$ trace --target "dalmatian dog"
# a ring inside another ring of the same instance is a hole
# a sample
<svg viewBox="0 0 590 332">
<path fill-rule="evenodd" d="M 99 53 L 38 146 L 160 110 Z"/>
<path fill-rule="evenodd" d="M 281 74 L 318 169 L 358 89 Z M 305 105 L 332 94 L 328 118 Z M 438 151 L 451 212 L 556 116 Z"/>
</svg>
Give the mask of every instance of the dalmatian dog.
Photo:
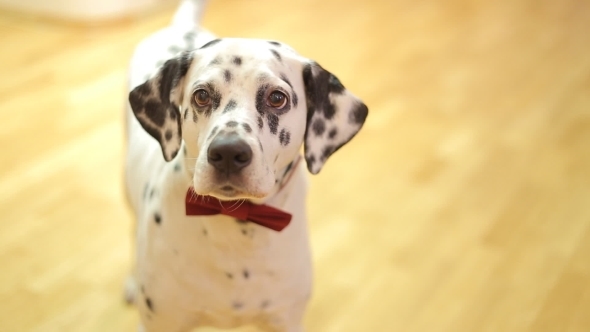
<svg viewBox="0 0 590 332">
<path fill-rule="evenodd" d="M 336 77 L 317 63 L 298 54 L 285 44 L 274 41 L 245 39 L 218 39 L 198 26 L 204 3 L 196 0 L 186 0 L 180 6 L 170 26 L 148 37 L 137 46 L 130 65 L 129 104 L 126 114 L 126 134 L 127 144 L 125 178 L 128 197 L 137 219 L 135 266 L 126 284 L 126 298 L 138 308 L 140 315 L 140 331 L 180 332 L 203 326 L 227 328 L 253 324 L 263 331 L 303 332 L 302 318 L 311 293 L 312 271 L 306 216 L 307 171 L 317 174 L 331 155 L 355 136 L 362 126 L 368 113 L 367 107 L 341 84 Z M 270 207 L 291 216 L 288 225 L 280 230 L 227 214 L 187 215 L 187 199 L 193 198 L 218 205 L 231 212 L 244 204 Z"/>
</svg>

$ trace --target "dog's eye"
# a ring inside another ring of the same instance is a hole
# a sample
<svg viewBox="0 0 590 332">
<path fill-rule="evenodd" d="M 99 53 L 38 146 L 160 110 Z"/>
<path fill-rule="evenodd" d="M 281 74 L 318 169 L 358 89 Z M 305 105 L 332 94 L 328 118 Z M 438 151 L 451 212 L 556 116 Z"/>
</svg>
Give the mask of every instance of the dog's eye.
<svg viewBox="0 0 590 332">
<path fill-rule="evenodd" d="M 274 108 L 278 109 L 282 109 L 287 104 L 288 98 L 283 92 L 276 90 L 271 93 L 267 99 L 267 105 Z"/>
<path fill-rule="evenodd" d="M 198 89 L 194 94 L 194 100 L 197 106 L 202 107 L 208 106 L 211 102 L 211 98 L 209 94 L 206 90 L 202 89 Z"/>
</svg>

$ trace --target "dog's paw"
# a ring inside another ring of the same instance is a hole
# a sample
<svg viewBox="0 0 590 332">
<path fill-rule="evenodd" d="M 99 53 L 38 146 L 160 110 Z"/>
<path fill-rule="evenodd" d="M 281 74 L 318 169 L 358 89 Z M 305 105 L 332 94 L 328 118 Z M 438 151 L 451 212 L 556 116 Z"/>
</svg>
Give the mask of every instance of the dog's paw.
<svg viewBox="0 0 590 332">
<path fill-rule="evenodd" d="M 134 304 L 137 296 L 138 288 L 137 284 L 134 277 L 132 276 L 128 276 L 125 282 L 124 289 L 124 298 L 126 303 L 130 305 Z"/>
</svg>

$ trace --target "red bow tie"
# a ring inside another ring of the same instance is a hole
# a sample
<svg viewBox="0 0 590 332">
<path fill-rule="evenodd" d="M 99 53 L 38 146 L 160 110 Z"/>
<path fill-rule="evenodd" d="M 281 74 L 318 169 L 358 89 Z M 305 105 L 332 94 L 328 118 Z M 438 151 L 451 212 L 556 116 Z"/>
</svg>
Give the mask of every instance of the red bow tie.
<svg viewBox="0 0 590 332">
<path fill-rule="evenodd" d="M 280 231 L 286 227 L 291 221 L 292 215 L 270 206 L 266 205 L 260 205 L 254 204 L 248 201 L 223 201 L 211 196 L 202 196 L 196 195 L 192 188 L 188 189 L 185 202 L 187 216 L 194 215 L 210 215 L 221 214 L 243 220 L 247 220 L 276 231 Z"/>
</svg>

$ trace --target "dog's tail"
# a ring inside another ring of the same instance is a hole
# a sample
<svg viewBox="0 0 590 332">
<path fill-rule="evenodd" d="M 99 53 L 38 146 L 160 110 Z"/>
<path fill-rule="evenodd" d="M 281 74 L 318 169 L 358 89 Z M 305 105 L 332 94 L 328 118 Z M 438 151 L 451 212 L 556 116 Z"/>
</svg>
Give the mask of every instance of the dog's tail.
<svg viewBox="0 0 590 332">
<path fill-rule="evenodd" d="M 185 29 L 197 29 L 200 25 L 201 18 L 204 12 L 208 0 L 182 0 L 182 1 L 174 16 L 172 21 L 172 25 Z"/>
</svg>

